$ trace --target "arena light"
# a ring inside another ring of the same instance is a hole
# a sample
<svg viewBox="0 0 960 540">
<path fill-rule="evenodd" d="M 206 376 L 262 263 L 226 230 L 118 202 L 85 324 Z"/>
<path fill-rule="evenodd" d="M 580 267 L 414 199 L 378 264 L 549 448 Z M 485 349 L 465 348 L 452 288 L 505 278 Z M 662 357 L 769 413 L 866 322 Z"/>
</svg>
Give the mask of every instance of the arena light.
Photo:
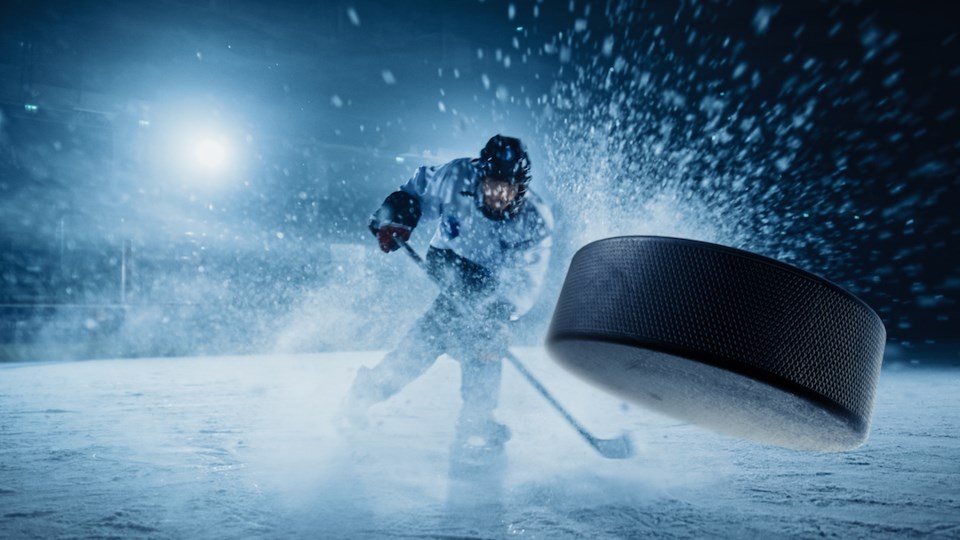
<svg viewBox="0 0 960 540">
<path fill-rule="evenodd" d="M 201 137 L 195 140 L 191 149 L 193 163 L 198 167 L 209 172 L 216 172 L 221 171 L 227 166 L 230 155 L 229 147 L 223 139 L 207 136 L 209 137 Z"/>
</svg>

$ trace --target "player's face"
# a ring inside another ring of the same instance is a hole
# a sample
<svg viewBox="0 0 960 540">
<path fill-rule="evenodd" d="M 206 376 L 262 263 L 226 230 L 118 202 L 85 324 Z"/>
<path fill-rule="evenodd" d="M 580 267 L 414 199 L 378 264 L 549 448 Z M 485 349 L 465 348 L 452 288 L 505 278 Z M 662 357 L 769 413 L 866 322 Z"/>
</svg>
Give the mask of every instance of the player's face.
<svg viewBox="0 0 960 540">
<path fill-rule="evenodd" d="M 483 180 L 482 187 L 484 205 L 487 209 L 497 213 L 501 213 L 507 210 L 511 204 L 515 201 L 519 193 L 518 187 L 506 181 L 497 180 L 489 177 Z"/>
</svg>

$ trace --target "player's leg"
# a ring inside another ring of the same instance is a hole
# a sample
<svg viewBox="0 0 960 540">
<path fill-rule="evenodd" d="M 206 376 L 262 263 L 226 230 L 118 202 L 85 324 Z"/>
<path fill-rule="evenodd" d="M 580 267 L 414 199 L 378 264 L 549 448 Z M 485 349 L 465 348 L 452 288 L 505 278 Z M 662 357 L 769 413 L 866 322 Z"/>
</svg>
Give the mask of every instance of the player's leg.
<svg viewBox="0 0 960 540">
<path fill-rule="evenodd" d="M 445 345 L 444 341 L 445 329 L 449 322 L 445 304 L 438 299 L 433 305 L 413 326 L 402 339 L 396 348 L 386 355 L 378 364 L 371 368 L 363 366 L 359 369 L 348 394 L 341 407 L 340 422 L 350 427 L 364 427 L 366 423 L 366 411 L 371 405 L 387 400 L 425 372 L 444 351 Z"/>
<path fill-rule="evenodd" d="M 502 361 L 498 359 L 482 359 L 475 355 L 458 360 L 461 367 L 461 391 L 462 405 L 457 428 L 457 436 L 464 442 L 486 446 L 500 446 L 510 438 L 509 428 L 496 421 L 493 413 L 499 401 L 502 366 Z M 478 440 L 471 441 L 471 437 Z"/>
</svg>

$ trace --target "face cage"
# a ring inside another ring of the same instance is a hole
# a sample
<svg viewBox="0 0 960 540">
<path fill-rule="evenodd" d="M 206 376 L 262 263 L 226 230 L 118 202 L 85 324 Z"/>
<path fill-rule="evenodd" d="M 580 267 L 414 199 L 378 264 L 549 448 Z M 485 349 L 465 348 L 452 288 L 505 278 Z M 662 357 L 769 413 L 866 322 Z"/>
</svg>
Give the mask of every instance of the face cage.
<svg viewBox="0 0 960 540">
<path fill-rule="evenodd" d="M 484 202 L 483 186 L 482 181 L 477 183 L 477 187 L 475 193 L 475 200 L 478 207 L 487 218 L 495 220 L 501 220 L 513 218 L 519 214 L 526 202 L 527 182 L 523 182 L 516 184 L 518 188 L 517 194 L 514 200 L 501 211 L 497 213 L 489 210 Z"/>
</svg>

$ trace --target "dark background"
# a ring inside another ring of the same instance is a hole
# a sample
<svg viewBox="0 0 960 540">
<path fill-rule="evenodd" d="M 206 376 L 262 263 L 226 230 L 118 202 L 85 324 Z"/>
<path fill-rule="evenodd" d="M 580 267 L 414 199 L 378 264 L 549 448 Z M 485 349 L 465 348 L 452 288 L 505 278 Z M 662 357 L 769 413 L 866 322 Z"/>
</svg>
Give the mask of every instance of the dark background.
<svg viewBox="0 0 960 540">
<path fill-rule="evenodd" d="M 6 2 L 0 30 L 0 359 L 31 359 L 387 347 L 432 293 L 412 267 L 376 253 L 364 225 L 371 210 L 419 165 L 475 154 L 490 135 L 501 132 L 523 136 L 532 151 L 536 186 L 555 206 L 558 244 L 548 288 L 518 341 L 537 342 L 568 260 L 591 225 L 610 211 L 606 233 L 684 235 L 687 231 L 794 263 L 849 288 L 881 313 L 889 333 L 888 360 L 956 363 L 960 249 L 956 217 L 960 163 L 958 18 L 949 2 L 464 2 L 358 2 L 268 3 L 240 1 Z M 229 148 L 228 166 L 218 172 L 199 170 L 188 159 L 192 142 L 211 133 Z M 669 193 L 679 217 L 640 228 L 616 216 L 644 216 L 644 204 Z M 588 204 L 593 196 L 611 196 L 615 204 Z"/>
</svg>

